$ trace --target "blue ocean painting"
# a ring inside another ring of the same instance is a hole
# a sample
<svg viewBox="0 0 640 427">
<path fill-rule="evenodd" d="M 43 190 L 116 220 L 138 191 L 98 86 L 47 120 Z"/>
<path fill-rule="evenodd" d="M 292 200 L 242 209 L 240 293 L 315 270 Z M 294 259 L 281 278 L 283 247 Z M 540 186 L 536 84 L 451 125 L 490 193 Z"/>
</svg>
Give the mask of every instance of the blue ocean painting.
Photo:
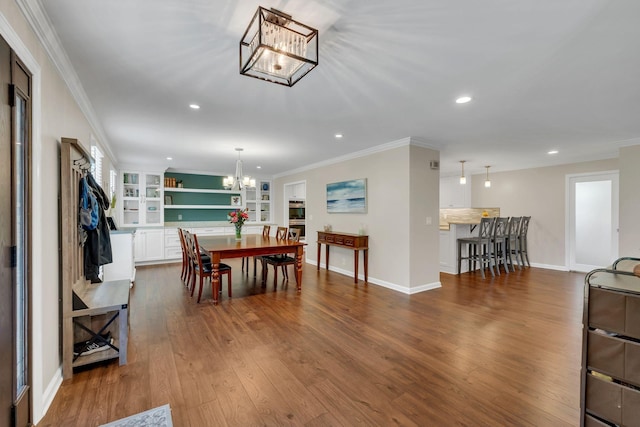
<svg viewBox="0 0 640 427">
<path fill-rule="evenodd" d="M 367 206 L 366 203 L 366 179 L 353 180 L 327 184 L 327 213 L 366 213 Z"/>
</svg>

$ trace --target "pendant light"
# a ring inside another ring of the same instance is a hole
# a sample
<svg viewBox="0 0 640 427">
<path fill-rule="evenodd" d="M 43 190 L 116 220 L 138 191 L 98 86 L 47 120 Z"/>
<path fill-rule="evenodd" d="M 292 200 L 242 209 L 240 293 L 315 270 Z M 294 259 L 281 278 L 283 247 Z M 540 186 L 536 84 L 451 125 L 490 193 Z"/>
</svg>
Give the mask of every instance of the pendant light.
<svg viewBox="0 0 640 427">
<path fill-rule="evenodd" d="M 485 166 L 486 170 L 486 178 L 484 184 L 485 188 L 490 188 L 491 186 L 491 182 L 489 178 L 489 170 L 490 166 Z"/>
<path fill-rule="evenodd" d="M 242 169 L 243 164 L 240 158 L 240 154 L 243 150 L 243 148 L 238 148 L 234 149 L 238 152 L 238 159 L 236 162 L 235 176 L 229 176 L 223 179 L 223 186 L 228 189 L 235 191 L 240 191 L 244 188 L 248 187 L 251 188 L 255 187 L 255 179 L 253 179 L 249 176 L 244 176 Z"/>
<path fill-rule="evenodd" d="M 463 160 L 461 162 L 460 160 L 461 166 L 461 174 L 460 179 L 459 181 L 461 185 L 465 185 L 466 183 L 466 178 L 464 172 L 464 163 L 467 161 Z"/>
</svg>

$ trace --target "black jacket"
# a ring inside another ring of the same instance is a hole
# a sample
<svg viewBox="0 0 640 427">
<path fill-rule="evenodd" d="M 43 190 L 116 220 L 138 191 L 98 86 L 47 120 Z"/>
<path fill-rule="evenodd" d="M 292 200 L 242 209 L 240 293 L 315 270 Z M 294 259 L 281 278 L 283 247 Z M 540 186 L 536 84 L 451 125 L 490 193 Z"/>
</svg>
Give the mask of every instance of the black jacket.
<svg viewBox="0 0 640 427">
<path fill-rule="evenodd" d="M 85 277 L 93 282 L 97 281 L 98 277 L 99 266 L 112 263 L 112 251 L 111 247 L 109 226 L 106 220 L 105 210 L 109 208 L 110 204 L 109 198 L 95 180 L 91 173 L 88 173 L 85 178 L 91 190 L 94 194 L 98 202 L 99 210 L 99 218 L 97 227 L 93 230 L 87 231 L 87 239 L 84 245 L 84 257 Z"/>
</svg>

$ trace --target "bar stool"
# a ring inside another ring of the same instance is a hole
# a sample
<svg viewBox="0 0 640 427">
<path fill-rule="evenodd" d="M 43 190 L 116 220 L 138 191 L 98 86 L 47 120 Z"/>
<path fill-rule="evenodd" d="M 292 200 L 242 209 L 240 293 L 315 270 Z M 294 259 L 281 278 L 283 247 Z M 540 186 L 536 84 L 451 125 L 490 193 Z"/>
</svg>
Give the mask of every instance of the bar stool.
<svg viewBox="0 0 640 427">
<path fill-rule="evenodd" d="M 515 258 L 515 260 L 518 264 L 518 269 L 521 269 L 522 262 L 517 260 L 520 255 L 519 247 L 520 247 L 519 231 L 520 227 L 521 217 L 511 217 L 508 224 L 507 231 L 507 235 L 506 244 L 507 242 L 506 252 L 508 263 L 511 267 L 512 271 L 516 272 L 515 271 L 515 266 L 513 258 Z"/>
<path fill-rule="evenodd" d="M 527 245 L 527 238 L 528 228 L 531 216 L 523 216 L 521 220 L 518 236 L 519 240 L 519 250 L 521 261 L 523 261 L 522 265 L 524 266 L 524 260 L 526 259 L 527 266 L 530 267 L 530 264 L 528 256 Z"/>
<path fill-rule="evenodd" d="M 488 266 L 493 277 L 495 276 L 492 264 L 492 242 L 493 230 L 495 222 L 495 217 L 490 218 L 481 218 L 479 229 L 478 236 L 461 238 L 457 238 L 457 271 L 460 275 L 461 267 L 461 263 L 463 259 L 468 260 L 470 271 L 472 262 L 475 271 L 476 261 L 480 263 L 480 270 L 482 278 L 485 278 L 484 269 Z M 463 258 L 462 253 L 462 245 L 467 245 L 467 256 Z"/>
<path fill-rule="evenodd" d="M 507 230 L 509 219 L 508 217 L 498 217 L 495 221 L 493 236 L 492 240 L 493 248 L 493 261 L 498 275 L 500 275 L 500 264 L 502 264 L 506 273 L 509 274 L 509 268 L 507 264 Z"/>
</svg>

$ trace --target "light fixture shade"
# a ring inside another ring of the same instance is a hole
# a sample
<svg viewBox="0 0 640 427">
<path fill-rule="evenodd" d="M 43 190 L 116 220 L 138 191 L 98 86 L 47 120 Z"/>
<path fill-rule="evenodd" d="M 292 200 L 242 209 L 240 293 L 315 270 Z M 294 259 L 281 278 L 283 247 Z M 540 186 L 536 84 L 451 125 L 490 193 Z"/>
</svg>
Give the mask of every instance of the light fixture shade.
<svg viewBox="0 0 640 427">
<path fill-rule="evenodd" d="M 465 185 L 466 183 L 466 178 L 464 172 L 464 163 L 467 161 L 463 160 L 461 162 L 460 160 L 461 166 L 461 175 L 459 181 L 461 185 Z"/>
<path fill-rule="evenodd" d="M 240 41 L 240 74 L 287 86 L 292 86 L 314 68 L 318 65 L 318 55 L 319 47 L 317 30 L 299 22 L 293 20 L 291 16 L 274 9 L 268 10 L 259 6 L 257 11 Z"/>
<path fill-rule="evenodd" d="M 491 182 L 489 178 L 489 170 L 490 166 L 485 166 L 486 170 L 486 178 L 484 184 L 485 188 L 490 188 L 491 186 Z"/>
</svg>

